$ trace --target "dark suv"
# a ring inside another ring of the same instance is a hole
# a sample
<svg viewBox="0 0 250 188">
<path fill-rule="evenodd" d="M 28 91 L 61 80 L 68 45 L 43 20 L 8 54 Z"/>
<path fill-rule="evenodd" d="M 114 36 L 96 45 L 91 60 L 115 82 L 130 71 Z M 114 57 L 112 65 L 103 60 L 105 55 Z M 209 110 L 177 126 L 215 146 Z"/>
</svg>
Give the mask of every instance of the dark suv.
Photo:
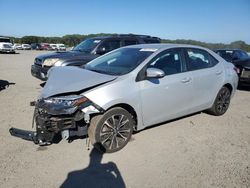
<svg viewBox="0 0 250 188">
<path fill-rule="evenodd" d="M 125 46 L 138 44 L 151 43 L 160 43 L 160 38 L 150 36 L 142 35 L 134 35 L 130 34 L 128 35 L 115 35 L 98 37 L 86 39 L 70 51 L 66 52 L 58 52 L 42 55 L 35 58 L 35 61 L 31 68 L 31 74 L 35 77 L 43 81 L 47 80 L 47 72 L 51 67 L 56 66 L 82 66 L 88 62 L 98 57 L 99 56 L 118 48 Z"/>
<path fill-rule="evenodd" d="M 215 52 L 225 59 L 225 60 L 234 64 L 238 69 L 238 73 L 240 84 L 245 83 L 250 84 L 250 56 L 244 51 L 240 49 L 218 49 L 220 50 L 215 50 Z"/>
</svg>

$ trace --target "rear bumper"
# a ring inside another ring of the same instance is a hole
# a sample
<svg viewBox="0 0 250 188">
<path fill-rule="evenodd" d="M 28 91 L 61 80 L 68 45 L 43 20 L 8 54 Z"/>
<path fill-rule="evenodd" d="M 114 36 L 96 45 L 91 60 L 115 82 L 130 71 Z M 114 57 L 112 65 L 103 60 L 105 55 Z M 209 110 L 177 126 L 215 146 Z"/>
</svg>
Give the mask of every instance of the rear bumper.
<svg viewBox="0 0 250 188">
<path fill-rule="evenodd" d="M 39 66 L 35 64 L 34 63 L 31 67 L 31 72 L 32 76 L 33 76 L 43 81 L 46 81 L 47 79 L 47 73 L 48 69 L 45 69 L 40 66 Z"/>
</svg>

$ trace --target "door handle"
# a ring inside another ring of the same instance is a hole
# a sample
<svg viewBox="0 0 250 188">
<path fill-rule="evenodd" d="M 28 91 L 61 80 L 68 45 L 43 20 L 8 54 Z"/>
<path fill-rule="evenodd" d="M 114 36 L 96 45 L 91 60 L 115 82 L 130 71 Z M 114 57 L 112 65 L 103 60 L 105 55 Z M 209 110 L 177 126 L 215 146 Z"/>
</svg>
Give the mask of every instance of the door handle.
<svg viewBox="0 0 250 188">
<path fill-rule="evenodd" d="M 182 83 L 186 83 L 191 81 L 191 78 L 189 77 L 185 77 L 187 78 L 183 78 L 181 81 Z"/>
<path fill-rule="evenodd" d="M 220 70 L 218 71 L 216 71 L 216 75 L 219 75 L 223 72 Z"/>
</svg>

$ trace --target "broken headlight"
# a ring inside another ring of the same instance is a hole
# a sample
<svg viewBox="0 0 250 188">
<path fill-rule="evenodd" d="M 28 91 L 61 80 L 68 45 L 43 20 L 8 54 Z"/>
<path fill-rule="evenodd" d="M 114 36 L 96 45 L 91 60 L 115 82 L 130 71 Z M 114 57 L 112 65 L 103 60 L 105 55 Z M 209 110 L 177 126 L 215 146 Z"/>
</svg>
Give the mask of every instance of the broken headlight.
<svg viewBox="0 0 250 188">
<path fill-rule="evenodd" d="M 79 95 L 72 95 L 68 96 L 53 97 L 45 99 L 44 99 L 41 101 L 39 106 L 49 113 L 50 114 L 54 115 L 69 114 L 73 114 L 78 108 L 80 106 L 89 101 L 88 100 L 86 97 Z"/>
</svg>

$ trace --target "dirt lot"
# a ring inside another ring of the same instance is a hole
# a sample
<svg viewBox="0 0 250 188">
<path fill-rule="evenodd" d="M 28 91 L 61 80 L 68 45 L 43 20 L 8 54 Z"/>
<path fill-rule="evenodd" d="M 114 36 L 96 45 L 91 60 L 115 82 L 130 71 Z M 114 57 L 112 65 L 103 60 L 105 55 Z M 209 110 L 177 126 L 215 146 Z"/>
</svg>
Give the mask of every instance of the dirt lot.
<svg viewBox="0 0 250 188">
<path fill-rule="evenodd" d="M 30 142 L 15 138 L 10 136 L 8 131 L 11 126 L 27 129 L 31 129 L 31 123 L 33 108 L 29 106 L 29 102 L 36 99 L 41 89 L 39 80 L 32 77 L 30 73 L 30 68 L 35 56 L 46 52 L 26 51 L 20 51 L 20 54 L 11 55 L 7 54 L 0 54 L 0 80 L 6 80 L 13 84 L 0 92 L 0 187 L 61 187 L 115 187 L 202 187 L 250 187 L 250 90 L 238 90 L 227 113 L 221 117 L 215 117 L 204 113 L 200 113 L 151 128 L 134 135 L 131 141 L 124 149 L 117 153 L 101 155 L 91 148 L 87 151 L 85 140 L 76 140 L 70 144 L 64 141 L 58 144 L 46 147 L 39 147 Z"/>
</svg>

